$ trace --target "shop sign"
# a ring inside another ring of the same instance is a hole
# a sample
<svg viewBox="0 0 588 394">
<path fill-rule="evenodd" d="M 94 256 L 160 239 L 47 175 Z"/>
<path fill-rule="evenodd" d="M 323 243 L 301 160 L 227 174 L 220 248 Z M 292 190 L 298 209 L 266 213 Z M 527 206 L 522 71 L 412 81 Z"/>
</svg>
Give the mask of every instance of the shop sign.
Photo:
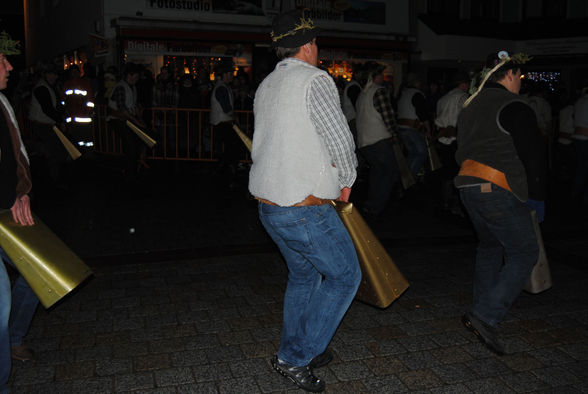
<svg viewBox="0 0 588 394">
<path fill-rule="evenodd" d="M 171 19 L 177 21 L 194 21 L 210 23 L 226 23 L 234 25 L 237 30 L 239 25 L 251 25 L 259 27 L 269 27 L 274 16 L 279 12 L 283 12 L 293 9 L 308 9 L 308 15 L 320 28 L 350 33 L 357 32 L 389 34 L 410 34 L 409 25 L 410 0 L 242 0 L 236 1 L 222 0 L 104 0 L 109 15 L 150 18 L 155 19 Z"/>
<path fill-rule="evenodd" d="M 212 0 L 148 0 L 148 8 L 163 9 L 184 10 L 191 11 L 201 11 L 208 12 L 212 11 Z"/>
<path fill-rule="evenodd" d="M 147 0 L 147 8 L 158 10 L 167 10 L 204 12 L 230 14 L 249 15 L 264 15 L 261 4 L 261 0 L 239 0 L 236 5 L 224 0 Z"/>
<path fill-rule="evenodd" d="M 160 41 L 135 40 L 128 40 L 124 43 L 126 43 L 126 50 L 131 52 L 154 53 L 162 53 L 167 51 L 167 45 Z"/>
<path fill-rule="evenodd" d="M 294 0 L 294 4 L 296 8 L 304 8 L 308 9 L 308 16 L 312 19 L 318 21 L 342 22 L 347 23 L 359 23 L 371 25 L 386 25 L 386 3 L 377 1 L 351 0 Z"/>
<path fill-rule="evenodd" d="M 108 41 L 104 37 L 94 34 L 89 34 L 90 45 L 92 48 L 95 57 L 107 56 L 108 52 Z"/>
</svg>

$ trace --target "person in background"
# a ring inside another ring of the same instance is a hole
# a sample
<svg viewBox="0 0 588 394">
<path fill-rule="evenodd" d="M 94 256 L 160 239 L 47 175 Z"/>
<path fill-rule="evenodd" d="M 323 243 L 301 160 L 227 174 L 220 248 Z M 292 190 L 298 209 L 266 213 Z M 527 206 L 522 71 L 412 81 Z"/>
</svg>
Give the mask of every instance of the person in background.
<svg viewBox="0 0 588 394">
<path fill-rule="evenodd" d="M 112 90 L 111 95 L 108 100 L 109 114 L 107 118 L 108 124 L 122 140 L 123 150 L 126 158 L 125 175 L 126 182 L 133 183 L 137 181 L 137 174 L 140 155 L 140 150 L 142 143 L 134 132 L 127 126 L 126 121 L 130 121 L 140 128 L 146 128 L 140 117 L 139 110 L 137 103 L 137 94 L 135 86 L 139 78 L 139 68 L 135 65 L 131 63 L 127 63 L 123 72 L 123 77 Z"/>
<path fill-rule="evenodd" d="M 94 107 L 94 92 L 91 81 L 88 78 L 82 77 L 79 66 L 73 65 L 68 70 L 70 74 L 70 78 L 64 82 L 63 91 L 65 100 L 66 118 L 66 124 L 70 135 L 77 141 L 91 141 L 93 130 L 92 123 Z"/>
<path fill-rule="evenodd" d="M 357 130 L 357 138 L 359 151 L 369 165 L 369 183 L 367 199 L 363 208 L 364 212 L 373 217 L 379 215 L 386 209 L 394 188 L 400 178 L 395 156 L 393 143 L 397 143 L 395 118 L 387 89 L 383 86 L 384 76 L 384 66 L 374 63 L 369 63 L 364 66 L 367 77 L 366 83 L 357 100 L 356 118 Z"/>
<path fill-rule="evenodd" d="M 172 108 L 177 107 L 178 101 L 178 90 L 172 75 L 168 66 L 162 66 L 160 69 L 160 73 L 157 77 L 153 89 L 153 107 L 167 107 Z"/>
<path fill-rule="evenodd" d="M 261 222 L 282 253 L 289 271 L 284 303 L 282 335 L 278 353 L 271 361 L 273 368 L 305 391 L 322 392 L 326 383 L 314 375 L 314 370 L 329 363 L 333 357 L 327 347 L 355 295 L 361 279 L 361 272 L 353 243 L 332 204 L 332 199 L 347 201 L 356 177 L 356 160 L 353 139 L 341 109 L 339 96 L 334 81 L 328 73 L 318 68 L 317 30 L 312 20 L 304 16 L 303 11 L 295 10 L 277 16 L 273 21 L 271 37 L 278 56 L 281 60 L 257 89 L 254 104 L 255 126 L 249 184 L 249 191 L 259 201 L 258 209 Z"/>
<path fill-rule="evenodd" d="M 357 100 L 360 94 L 362 89 L 360 84 L 357 80 L 356 74 L 360 73 L 359 66 L 355 65 L 353 73 L 354 77 L 346 83 L 343 91 L 342 98 L 342 106 L 344 114 L 355 141 L 357 144 L 356 108 Z"/>
<path fill-rule="evenodd" d="M 568 181 L 571 179 L 575 166 L 575 155 L 572 137 L 575 131 L 574 122 L 574 107 L 575 99 L 573 95 L 567 94 L 567 92 L 563 92 L 560 98 L 561 102 L 561 108 L 558 114 L 558 123 L 557 146 L 556 156 L 557 158 L 557 174 L 560 180 Z"/>
<path fill-rule="evenodd" d="M 425 95 L 421 90 L 422 80 L 420 76 L 414 73 L 409 73 L 407 76 L 406 86 L 402 91 L 398 100 L 398 128 L 397 132 L 400 139 L 404 145 L 407 151 L 407 158 L 408 165 L 415 179 L 416 180 L 428 156 L 425 138 L 430 135 L 430 126 L 428 120 L 428 113 Z"/>
<path fill-rule="evenodd" d="M 243 151 L 241 142 L 233 129 L 233 125 L 235 121 L 234 104 L 234 95 L 231 86 L 234 71 L 232 62 L 219 63 L 215 69 L 215 76 L 216 82 L 213 90 L 211 94 L 211 103 L 210 122 L 213 127 L 214 136 L 216 140 L 221 146 L 223 150 L 221 157 L 221 175 L 226 186 L 230 189 L 235 189 L 237 186 L 236 179 L 238 162 L 245 155 L 240 155 Z"/>
<path fill-rule="evenodd" d="M 45 160 L 46 164 L 44 167 L 48 174 L 48 177 L 43 176 L 43 179 L 50 181 L 52 187 L 63 190 L 67 190 L 66 180 L 64 178 L 64 168 L 65 164 L 68 159 L 68 153 L 52 128 L 56 125 L 61 131 L 65 131 L 64 114 L 64 109 L 61 103 L 61 97 L 56 89 L 56 84 L 58 77 L 57 68 L 52 64 L 45 64 L 41 70 L 41 77 L 38 81 L 33 90 L 29 112 L 29 117 L 34 138 L 38 142 L 33 149 L 37 153 Z"/>
<path fill-rule="evenodd" d="M 549 85 L 541 81 L 533 82 L 530 86 L 529 104 L 536 114 L 541 133 L 545 136 L 546 139 L 551 139 L 552 135 L 553 122 L 552 121 L 552 110 L 547 98 L 549 90 Z"/>
<path fill-rule="evenodd" d="M 585 211 L 588 206 L 588 82 L 583 89 L 580 98 L 575 102 L 574 109 L 574 123 L 575 129 L 572 137 L 574 146 L 576 153 L 576 166 L 572 190 L 572 199 Z"/>
<path fill-rule="evenodd" d="M 452 77 L 452 89 L 437 101 L 435 124 L 438 130 L 436 137 L 438 141 L 437 148 L 441 161 L 443 165 L 438 174 L 440 183 L 441 198 L 443 202 L 443 208 L 446 210 L 456 214 L 462 214 L 458 197 L 457 192 L 453 184 L 453 179 L 456 175 L 459 169 L 455 160 L 455 153 L 457 149 L 457 119 L 468 96 L 470 78 L 466 72 L 456 72 Z"/>
<path fill-rule="evenodd" d="M 155 84 L 152 71 L 144 66 L 140 66 L 139 79 L 136 84 L 137 96 L 137 104 L 142 108 L 142 116 L 141 118 L 143 122 L 147 127 L 148 131 L 152 129 L 152 114 L 151 107 L 153 103 L 153 89 Z"/>
</svg>

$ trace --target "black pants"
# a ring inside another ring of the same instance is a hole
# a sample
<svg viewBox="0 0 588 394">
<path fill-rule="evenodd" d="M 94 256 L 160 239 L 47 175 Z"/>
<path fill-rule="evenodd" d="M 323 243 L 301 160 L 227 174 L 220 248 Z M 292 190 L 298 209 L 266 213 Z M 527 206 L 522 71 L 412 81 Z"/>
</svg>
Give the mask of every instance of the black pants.
<svg viewBox="0 0 588 394">
<path fill-rule="evenodd" d="M 452 181 L 459 171 L 459 167 L 455 159 L 455 155 L 457 148 L 457 144 L 454 140 L 449 146 L 439 142 L 436 145 L 439 156 L 443 166 L 438 172 L 439 179 L 438 182 L 438 192 L 442 203 L 445 209 L 451 209 L 451 207 L 459 203 L 459 198 L 458 193 Z"/>
<path fill-rule="evenodd" d="M 45 171 L 47 171 L 50 179 L 54 184 L 58 184 L 64 181 L 63 177 L 64 171 L 64 166 L 69 157 L 67 151 L 57 136 L 53 129 L 53 125 L 36 123 L 32 123 L 32 130 L 35 141 L 32 152 L 40 155 L 44 160 L 46 164 Z"/>
<path fill-rule="evenodd" d="M 125 176 L 127 180 L 135 180 L 137 175 L 137 170 L 140 153 L 141 142 L 134 132 L 127 126 L 125 121 L 117 119 L 113 119 L 108 122 L 109 128 L 112 128 L 122 141 L 123 151 L 125 155 L 126 159 L 125 172 L 126 170 Z"/>
<path fill-rule="evenodd" d="M 222 173 L 226 177 L 228 182 L 234 181 L 237 167 L 239 160 L 245 158 L 244 149 L 244 145 L 232 127 L 232 122 L 224 122 L 214 126 L 215 145 L 220 153 L 220 161 Z M 221 147 L 223 151 L 219 151 Z"/>
</svg>

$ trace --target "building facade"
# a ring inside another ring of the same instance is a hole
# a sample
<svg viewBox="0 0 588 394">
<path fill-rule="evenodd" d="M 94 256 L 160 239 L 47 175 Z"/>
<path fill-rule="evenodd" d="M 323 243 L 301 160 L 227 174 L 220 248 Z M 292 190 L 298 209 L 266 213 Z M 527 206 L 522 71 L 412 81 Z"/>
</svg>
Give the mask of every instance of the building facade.
<svg viewBox="0 0 588 394">
<path fill-rule="evenodd" d="M 348 77 L 353 63 L 376 59 L 389 65 L 388 74 L 400 73 L 409 57 L 414 39 L 410 33 L 409 0 L 388 1 L 380 0 L 243 0 L 239 1 L 217 0 L 97 0 L 85 2 L 70 0 L 36 2 L 25 0 L 25 13 L 27 36 L 27 60 L 29 64 L 53 58 L 63 59 L 64 68 L 70 63 L 89 61 L 96 65 L 119 66 L 129 61 L 144 64 L 156 74 L 162 65 L 169 65 L 176 76 L 201 70 L 212 74 L 213 64 L 231 57 L 237 66 L 257 79 L 271 71 L 275 60 L 271 56 L 269 34 L 271 21 L 276 14 L 295 8 L 307 8 L 311 18 L 323 31 L 320 38 L 320 57 L 323 66 L 335 76 Z"/>
</svg>

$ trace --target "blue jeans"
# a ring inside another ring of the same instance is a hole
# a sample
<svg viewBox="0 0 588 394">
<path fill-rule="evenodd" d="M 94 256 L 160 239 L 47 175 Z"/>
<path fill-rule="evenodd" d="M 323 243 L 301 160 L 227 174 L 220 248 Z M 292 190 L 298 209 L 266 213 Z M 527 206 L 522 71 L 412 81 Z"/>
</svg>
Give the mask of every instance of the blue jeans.
<svg viewBox="0 0 588 394">
<path fill-rule="evenodd" d="M 477 234 L 479 241 L 476 258 L 473 293 L 473 304 L 472 311 L 474 315 L 491 326 L 496 326 L 503 320 L 512 304 L 520 293 L 539 257 L 539 248 L 529 208 L 515 197 L 512 193 L 492 184 L 490 192 L 482 192 L 480 186 L 461 187 L 460 194 L 464 205 L 468 212 Z"/>
<path fill-rule="evenodd" d="M 20 274 L 11 292 L 11 288 L 10 279 L 6 270 L 4 263 L 0 261 L 0 393 L 6 392 L 7 388 L 6 386 L 10 375 L 11 365 L 11 347 L 18 346 L 22 343 L 22 339 L 28 330 L 38 304 L 38 299 L 28 284 Z M 12 262 L 0 247 L 0 256 L 4 262 L 14 266 Z"/>
<path fill-rule="evenodd" d="M 402 142 L 405 146 L 407 151 L 407 156 L 406 158 L 409 168 L 416 180 L 419 172 L 424 165 L 428 156 L 427 147 L 424 134 L 416 129 L 408 127 L 398 127 L 397 133 Z"/>
<path fill-rule="evenodd" d="M 333 207 L 329 204 L 303 207 L 282 207 L 259 203 L 259 217 L 265 228 L 282 253 L 289 270 L 287 286 L 284 299 L 283 324 L 280 348 L 278 352 L 279 359 L 295 366 L 303 366 L 326 349 L 354 297 L 361 280 L 361 272 L 352 240 Z"/>
<path fill-rule="evenodd" d="M 399 179 L 399 172 L 395 157 L 393 145 L 391 139 L 385 139 L 371 145 L 360 148 L 360 152 L 365 158 L 369 165 L 369 185 L 367 201 L 365 203 L 365 209 L 376 214 L 382 212 L 386 207 L 394 186 Z"/>
</svg>

